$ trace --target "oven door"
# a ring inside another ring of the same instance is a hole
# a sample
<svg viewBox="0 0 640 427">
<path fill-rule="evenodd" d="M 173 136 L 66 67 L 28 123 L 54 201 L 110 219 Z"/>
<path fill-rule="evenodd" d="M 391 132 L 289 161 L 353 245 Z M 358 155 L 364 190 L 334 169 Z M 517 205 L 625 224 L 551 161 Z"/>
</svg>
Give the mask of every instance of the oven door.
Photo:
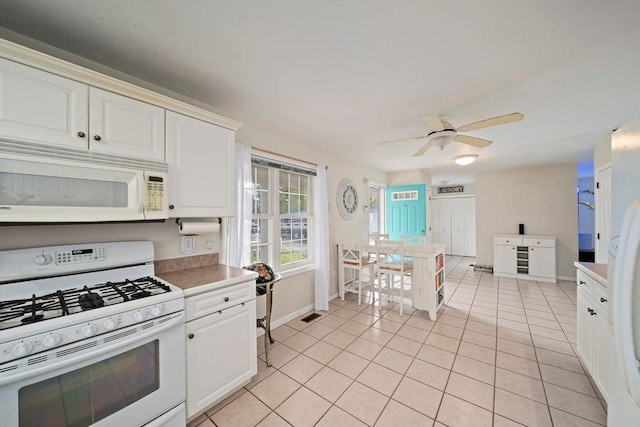
<svg viewBox="0 0 640 427">
<path fill-rule="evenodd" d="M 185 399 L 185 346 L 184 313 L 180 312 L 136 325 L 43 353 L 34 355 L 16 369 L 3 372 L 0 365 L 0 427 L 53 426 L 120 426 L 165 425 L 156 423 L 162 415 L 170 411 L 180 413 Z"/>
</svg>

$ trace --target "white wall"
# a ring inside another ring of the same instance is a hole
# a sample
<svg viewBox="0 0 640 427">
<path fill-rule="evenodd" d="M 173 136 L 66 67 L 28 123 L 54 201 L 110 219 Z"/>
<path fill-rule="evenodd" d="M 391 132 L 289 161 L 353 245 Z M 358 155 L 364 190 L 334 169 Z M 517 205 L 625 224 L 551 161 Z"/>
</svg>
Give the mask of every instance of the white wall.
<svg viewBox="0 0 640 427">
<path fill-rule="evenodd" d="M 595 170 L 602 165 L 611 161 L 611 137 L 610 136 L 597 143 L 594 147 L 594 170 Z"/>
<path fill-rule="evenodd" d="M 324 149 L 321 141 L 310 141 L 245 117 L 198 102 L 134 77 L 6 30 L 2 37 L 10 40 L 116 78 L 183 101 L 244 123 L 236 135 L 236 140 L 244 144 L 314 163 L 327 165 L 328 194 L 330 217 L 330 242 L 334 243 L 339 239 L 352 236 L 359 237 L 360 225 L 363 220 L 362 203 L 354 220 L 348 222 L 341 219 L 335 208 L 337 187 L 340 180 L 349 176 L 358 186 L 359 193 L 363 198 L 369 192 L 363 182 L 364 178 L 379 182 L 386 183 L 386 174 Z M 0 226 L 0 250 L 84 242 L 95 242 L 129 240 L 153 240 L 157 259 L 167 259 L 220 251 L 220 233 L 200 236 L 196 242 L 196 254 L 180 255 L 180 236 L 174 220 L 170 219 L 163 223 L 70 224 L 66 225 Z M 283 279 L 274 294 L 273 321 L 314 303 L 314 273 L 312 271 Z M 332 243 L 330 294 L 337 292 L 336 252 Z M 258 316 L 262 316 L 264 311 L 263 296 L 258 301 Z M 214 240 L 214 250 L 205 249 L 206 240 Z"/>
<path fill-rule="evenodd" d="M 577 183 L 576 164 L 564 164 L 556 166 L 477 173 L 475 185 L 476 194 L 477 262 L 483 265 L 493 265 L 493 256 L 492 239 L 493 234 L 502 233 L 518 234 L 518 223 L 524 223 L 526 234 L 557 235 L 557 276 L 569 278 L 575 277 L 575 268 L 572 263 L 577 260 L 578 251 L 577 242 L 577 226 L 576 187 Z"/>
</svg>

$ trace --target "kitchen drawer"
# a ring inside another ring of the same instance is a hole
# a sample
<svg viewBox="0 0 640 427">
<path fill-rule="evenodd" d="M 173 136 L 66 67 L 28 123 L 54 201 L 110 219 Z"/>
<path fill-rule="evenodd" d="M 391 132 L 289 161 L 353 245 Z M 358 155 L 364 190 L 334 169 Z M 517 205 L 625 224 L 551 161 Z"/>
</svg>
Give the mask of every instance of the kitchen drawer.
<svg viewBox="0 0 640 427">
<path fill-rule="evenodd" d="M 186 314 L 186 321 L 190 321 L 215 312 L 223 310 L 241 303 L 255 299 L 256 292 L 255 287 L 255 280 L 231 286 L 205 293 L 185 298 Z"/>
<path fill-rule="evenodd" d="M 523 238 L 523 246 L 534 247 L 555 247 L 555 239 L 533 238 Z"/>
<path fill-rule="evenodd" d="M 502 236 L 494 236 L 494 245 L 515 245 L 520 246 L 522 245 L 522 241 L 523 239 L 518 237 Z"/>
<path fill-rule="evenodd" d="M 582 288 L 589 297 L 593 297 L 594 293 L 593 289 L 594 285 L 592 280 L 588 276 L 578 269 L 576 273 L 577 277 L 576 282 L 578 287 Z"/>
</svg>

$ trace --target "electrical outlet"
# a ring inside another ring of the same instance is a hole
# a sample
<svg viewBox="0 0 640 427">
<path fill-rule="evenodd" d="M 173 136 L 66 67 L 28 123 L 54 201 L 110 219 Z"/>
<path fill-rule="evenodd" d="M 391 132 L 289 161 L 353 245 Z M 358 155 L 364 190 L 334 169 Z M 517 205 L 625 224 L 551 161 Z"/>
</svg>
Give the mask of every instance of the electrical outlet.
<svg viewBox="0 0 640 427">
<path fill-rule="evenodd" d="M 209 249 L 213 249 L 214 245 L 214 241 L 210 240 L 206 242 L 206 248 Z"/>
<path fill-rule="evenodd" d="M 180 250 L 183 254 L 196 252 L 195 251 L 195 236 L 181 236 L 181 248 Z"/>
</svg>

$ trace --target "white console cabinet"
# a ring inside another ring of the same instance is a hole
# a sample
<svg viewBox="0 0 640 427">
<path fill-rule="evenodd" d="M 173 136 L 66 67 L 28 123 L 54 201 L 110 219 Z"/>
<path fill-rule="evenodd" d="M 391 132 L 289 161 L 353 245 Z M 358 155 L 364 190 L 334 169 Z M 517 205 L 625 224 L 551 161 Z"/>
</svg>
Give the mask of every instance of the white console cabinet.
<svg viewBox="0 0 640 427">
<path fill-rule="evenodd" d="M 493 243 L 494 275 L 499 276 L 529 279 L 556 283 L 556 236 L 512 235 L 501 234 L 494 235 Z"/>
</svg>

